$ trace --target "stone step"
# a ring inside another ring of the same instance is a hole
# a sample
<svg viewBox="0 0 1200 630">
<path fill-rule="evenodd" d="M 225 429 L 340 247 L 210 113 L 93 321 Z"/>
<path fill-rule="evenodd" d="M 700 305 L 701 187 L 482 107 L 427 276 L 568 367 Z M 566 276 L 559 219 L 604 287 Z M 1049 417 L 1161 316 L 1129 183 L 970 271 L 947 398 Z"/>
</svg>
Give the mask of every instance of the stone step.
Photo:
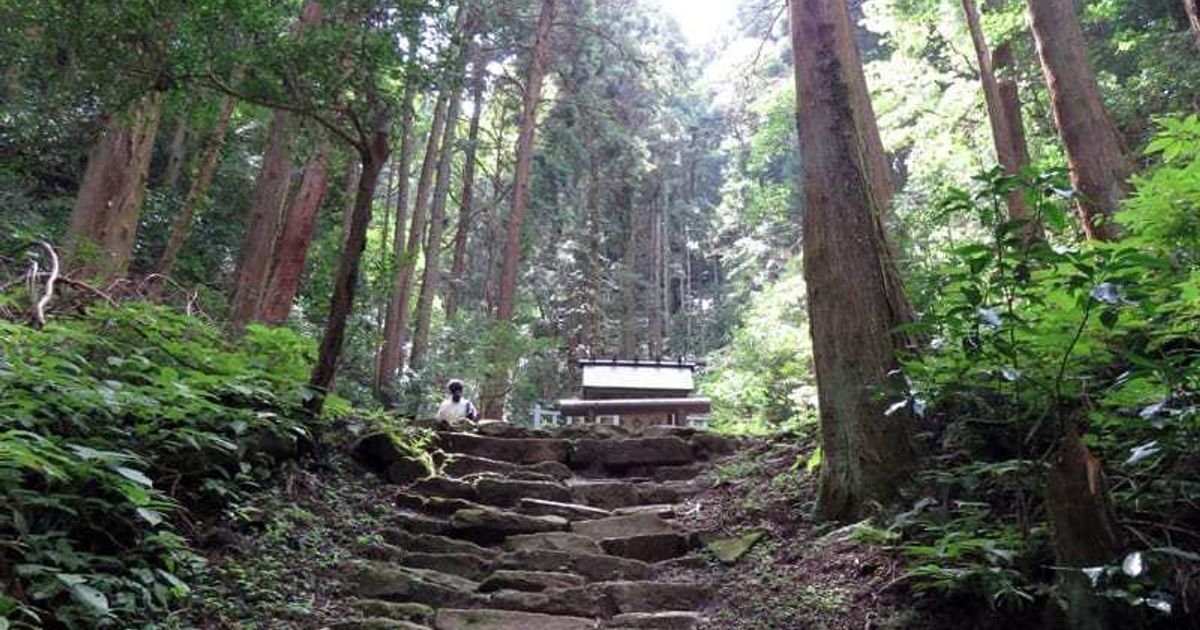
<svg viewBox="0 0 1200 630">
<path fill-rule="evenodd" d="M 437 612 L 434 627 L 438 630 L 597 630 L 601 626 L 593 619 L 575 617 L 557 616 L 506 610 L 484 609 L 477 610 L 443 609 Z"/>
<path fill-rule="evenodd" d="M 611 555 L 653 563 L 674 559 L 688 554 L 695 546 L 690 536 L 673 532 L 642 534 L 622 537 L 606 538 L 599 541 L 603 552 Z"/>
<path fill-rule="evenodd" d="M 560 503 L 571 503 L 573 496 L 568 486 L 555 482 L 514 480 L 501 478 L 485 477 L 479 479 L 474 485 L 479 502 L 501 506 L 513 506 L 518 504 L 522 498 L 538 499 Z"/>
<path fill-rule="evenodd" d="M 639 505 L 620 508 L 613 510 L 611 516 L 621 516 L 637 514 L 652 514 L 665 519 L 674 518 L 678 513 L 677 508 L 675 504 L 650 504 L 646 505 Z"/>
<path fill-rule="evenodd" d="M 675 533 L 675 528 L 668 522 L 653 513 L 637 513 L 626 515 L 571 523 L 570 528 L 573 533 L 583 535 L 596 540 L 630 537 L 639 535 Z"/>
<path fill-rule="evenodd" d="M 584 577 L 572 573 L 564 572 L 536 571 L 527 570 L 497 570 L 483 580 L 479 587 L 479 591 L 487 593 L 506 590 L 533 592 L 539 592 L 555 588 L 574 588 L 581 587 L 588 582 Z"/>
<path fill-rule="evenodd" d="M 479 607 L 486 604 L 486 597 L 477 593 L 478 583 L 461 577 L 423 569 L 404 568 L 396 565 L 377 563 L 361 563 L 351 569 L 352 574 L 353 594 L 360 598 L 399 602 L 413 602 L 433 607 Z"/>
<path fill-rule="evenodd" d="M 494 564 L 493 560 L 474 554 L 406 552 L 400 557 L 392 561 L 406 567 L 432 570 L 447 574 L 454 575 L 475 581 L 482 581 L 494 571 Z"/>
<path fill-rule="evenodd" d="M 686 441 L 677 437 L 657 438 L 597 439 L 582 439 L 575 442 L 569 463 L 572 468 L 581 469 L 600 469 L 620 471 L 639 466 L 670 466 L 690 464 L 696 461 L 692 446 Z"/>
<path fill-rule="evenodd" d="M 516 509 L 524 513 L 534 515 L 549 515 L 560 516 L 572 521 L 605 518 L 613 515 L 607 510 L 573 503 L 549 501 L 533 498 L 521 498 Z"/>
<path fill-rule="evenodd" d="M 487 559 L 494 559 L 500 555 L 499 551 L 480 546 L 468 541 L 438 535 L 418 534 L 400 529 L 386 529 L 381 532 L 382 538 L 388 543 L 402 549 L 406 552 L 416 552 L 440 554 L 465 554 L 472 555 Z"/>
<path fill-rule="evenodd" d="M 420 480 L 408 486 L 405 490 L 410 494 L 426 497 L 434 497 L 475 501 L 477 496 L 474 484 L 458 479 L 441 476 Z"/>
<path fill-rule="evenodd" d="M 440 447 L 448 453 L 463 454 L 517 464 L 531 465 L 546 462 L 567 463 L 570 448 L 568 440 L 552 438 L 502 438 L 482 436 L 466 433 L 440 433 L 437 440 Z"/>
<path fill-rule="evenodd" d="M 675 611 L 701 611 L 711 596 L 711 589 L 704 585 L 693 583 L 676 583 L 652 581 L 595 582 L 586 588 L 594 592 L 603 593 L 616 609 L 618 613 L 633 613 Z"/>
<path fill-rule="evenodd" d="M 584 480 L 576 479 L 569 482 L 570 490 L 574 498 L 574 502 L 594 507 L 610 510 L 647 505 L 673 504 L 681 502 L 700 492 L 701 488 L 687 482 L 646 482 L 603 480 Z"/>
<path fill-rule="evenodd" d="M 609 628 L 670 630 L 694 630 L 704 625 L 707 621 L 706 617 L 700 613 L 680 611 L 671 611 L 667 612 L 647 613 L 642 612 L 618 614 L 612 618 L 609 624 Z"/>
<path fill-rule="evenodd" d="M 363 618 L 338 622 L 328 627 L 328 630 L 434 630 L 428 626 L 407 621 L 387 618 Z"/>
<path fill-rule="evenodd" d="M 532 570 L 575 573 L 591 581 L 647 580 L 657 573 L 656 566 L 637 560 L 600 553 L 598 547 L 596 553 L 587 553 L 541 549 L 527 549 L 505 553 L 500 557 L 495 566 L 511 569 L 528 569 Z"/>
<path fill-rule="evenodd" d="M 381 600 L 365 599 L 354 601 L 351 605 L 352 609 L 364 618 L 377 619 L 385 619 L 405 621 L 427 625 L 432 622 L 435 612 L 434 608 L 421 604 L 408 602 L 404 603 L 389 602 Z"/>
<path fill-rule="evenodd" d="M 509 536 L 504 543 L 505 549 L 509 551 L 543 550 L 552 551 L 560 551 L 572 553 L 599 554 L 603 552 L 596 540 L 586 536 L 565 532 L 549 532 L 543 533 Z"/>
<path fill-rule="evenodd" d="M 569 522 L 565 518 L 554 516 L 532 516 L 491 507 L 478 507 L 469 509 L 462 509 L 455 512 L 448 519 L 451 535 L 467 539 L 484 544 L 498 544 L 510 536 L 563 531 L 569 528 Z"/>
<path fill-rule="evenodd" d="M 527 465 L 515 464 L 510 462 L 461 454 L 450 454 L 442 467 L 442 473 L 448 477 L 459 478 L 482 473 L 495 473 L 515 479 L 551 480 L 565 480 L 571 476 L 572 472 L 566 465 L 556 461 Z"/>
</svg>

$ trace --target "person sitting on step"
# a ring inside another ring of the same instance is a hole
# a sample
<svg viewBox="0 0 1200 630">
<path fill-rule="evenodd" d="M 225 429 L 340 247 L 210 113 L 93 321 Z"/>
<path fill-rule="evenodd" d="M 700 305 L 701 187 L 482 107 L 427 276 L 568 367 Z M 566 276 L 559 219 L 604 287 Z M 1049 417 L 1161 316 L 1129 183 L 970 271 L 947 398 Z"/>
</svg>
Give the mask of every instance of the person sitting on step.
<svg viewBox="0 0 1200 630">
<path fill-rule="evenodd" d="M 439 420 L 449 422 L 465 419 L 473 421 L 478 420 L 478 412 L 472 403 L 463 397 L 464 386 L 463 382 L 457 379 L 451 379 L 447 385 L 449 397 L 440 404 L 437 416 Z"/>
</svg>

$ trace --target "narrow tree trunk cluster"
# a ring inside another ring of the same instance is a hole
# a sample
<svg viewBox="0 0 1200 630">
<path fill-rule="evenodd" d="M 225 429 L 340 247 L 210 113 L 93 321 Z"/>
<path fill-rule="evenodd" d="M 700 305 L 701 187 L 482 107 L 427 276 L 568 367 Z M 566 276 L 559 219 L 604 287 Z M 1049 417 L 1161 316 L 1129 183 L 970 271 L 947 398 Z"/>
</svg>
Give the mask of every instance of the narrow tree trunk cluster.
<svg viewBox="0 0 1200 630">
<path fill-rule="evenodd" d="M 1029 0 L 1029 15 L 1046 81 L 1049 86 L 1056 121 L 1066 152 L 1073 183 L 1078 194 L 1077 203 L 1085 233 L 1092 239 L 1111 241 L 1122 232 L 1113 217 L 1128 192 L 1127 180 L 1132 172 L 1132 165 L 1125 152 L 1119 135 L 1102 99 L 1073 0 Z"/>
</svg>

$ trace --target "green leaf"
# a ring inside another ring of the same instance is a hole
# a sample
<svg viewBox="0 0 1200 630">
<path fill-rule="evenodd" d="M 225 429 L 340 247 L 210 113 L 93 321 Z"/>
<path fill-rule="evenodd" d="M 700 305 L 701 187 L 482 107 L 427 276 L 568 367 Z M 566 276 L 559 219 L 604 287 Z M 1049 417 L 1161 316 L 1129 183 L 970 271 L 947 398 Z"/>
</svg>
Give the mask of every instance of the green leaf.
<svg viewBox="0 0 1200 630">
<path fill-rule="evenodd" d="M 98 616 L 107 615 L 110 611 L 108 598 L 100 591 L 86 584 L 76 584 L 71 587 L 71 595 L 74 600 L 90 609 Z"/>
<path fill-rule="evenodd" d="M 145 487 L 153 487 L 153 481 L 143 473 L 137 470 L 126 467 L 122 467 L 118 466 L 113 469 L 122 476 L 131 481 Z"/>
</svg>

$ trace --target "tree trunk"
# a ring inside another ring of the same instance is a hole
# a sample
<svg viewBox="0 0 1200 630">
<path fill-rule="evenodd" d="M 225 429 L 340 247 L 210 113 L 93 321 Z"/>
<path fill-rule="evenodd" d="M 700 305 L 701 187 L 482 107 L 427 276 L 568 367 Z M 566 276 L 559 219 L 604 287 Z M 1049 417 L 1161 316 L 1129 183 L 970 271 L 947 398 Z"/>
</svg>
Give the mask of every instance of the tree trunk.
<svg viewBox="0 0 1200 630">
<path fill-rule="evenodd" d="M 651 217 L 649 250 L 650 280 L 651 285 L 648 309 L 649 331 L 648 339 L 650 358 L 657 359 L 663 356 L 663 318 L 662 305 L 664 292 L 662 287 L 663 277 L 663 216 L 666 210 L 667 184 L 666 175 L 663 175 L 653 213 Z"/>
<path fill-rule="evenodd" d="M 1027 165 L 1027 161 L 1022 161 L 1021 151 L 1014 143 L 1014 131 L 1010 129 L 1011 120 L 1006 110 L 1004 98 L 993 66 L 994 60 L 988 45 L 982 28 L 979 10 L 975 0 L 962 0 L 962 4 L 975 49 L 984 96 L 998 161 L 1006 175 L 1016 177 Z M 1022 191 L 1018 189 L 1011 191 L 1008 200 L 1008 220 L 1020 220 L 1025 218 L 1027 214 Z"/>
<path fill-rule="evenodd" d="M 635 208 L 635 194 L 627 185 L 623 194 L 623 206 L 625 210 L 625 238 L 621 284 L 622 308 L 621 331 L 621 352 L 624 359 L 638 358 L 637 311 L 638 302 L 637 259 L 639 237 L 638 214 Z"/>
<path fill-rule="evenodd" d="M 446 304 L 446 320 L 451 323 L 456 319 L 467 265 L 467 248 L 474 209 L 474 183 L 477 166 L 476 162 L 482 113 L 485 104 L 484 97 L 486 66 L 483 57 L 477 54 L 475 60 L 472 94 L 473 107 L 465 149 L 460 206 L 454 242 L 454 248 L 451 277 L 447 287 Z"/>
<path fill-rule="evenodd" d="M 520 130 L 516 147 L 516 159 L 511 207 L 507 227 L 504 258 L 502 263 L 495 319 L 498 324 L 505 325 L 511 322 L 515 307 L 516 283 L 521 255 L 521 240 L 524 220 L 529 200 L 529 187 L 532 168 L 537 112 L 541 99 L 542 85 L 551 54 L 551 34 L 558 0 L 543 0 L 525 87 Z M 491 376 L 486 382 L 482 392 L 483 416 L 487 418 L 502 418 L 508 386 L 508 375 L 506 369 Z"/>
<path fill-rule="evenodd" d="M 376 186 L 381 171 L 387 162 L 389 151 L 388 123 L 386 119 L 373 122 L 371 135 L 360 149 L 361 170 L 349 228 L 335 274 L 328 321 L 318 352 L 318 357 L 310 381 L 313 397 L 304 405 L 311 415 L 318 416 L 323 406 L 325 397 L 331 391 L 346 331 L 347 320 L 353 308 L 358 281 L 360 264 L 366 244 Z"/>
<path fill-rule="evenodd" d="M 191 183 L 180 212 L 174 221 L 167 242 L 156 267 L 158 275 L 170 277 L 179 254 L 185 244 L 196 214 L 206 203 L 208 189 L 217 169 L 230 124 L 237 102 L 236 98 L 225 96 L 218 119 L 206 146 L 196 173 Z M 162 281 L 154 286 L 161 287 Z"/>
<path fill-rule="evenodd" d="M 245 230 L 229 316 L 231 328 L 239 332 L 249 323 L 259 318 L 262 299 L 273 259 L 274 246 L 289 188 L 291 169 L 291 149 L 290 142 L 295 126 L 294 116 L 288 112 L 274 111 L 268 132 L 267 144 L 253 197 L 252 208 Z"/>
<path fill-rule="evenodd" d="M 387 383 L 404 368 L 403 349 L 406 339 L 409 317 L 409 304 L 411 296 L 412 279 L 426 229 L 426 207 L 428 203 L 434 168 L 437 162 L 439 142 L 444 130 L 449 94 L 444 91 L 436 103 L 417 188 L 409 232 L 403 254 L 399 259 L 393 283 L 392 302 L 389 306 L 388 320 L 385 324 L 385 336 L 380 358 L 377 380 L 381 393 L 386 397 Z"/>
<path fill-rule="evenodd" d="M 1200 0 L 1184 0 L 1184 4 L 1193 35 L 1195 39 L 1197 46 L 1200 46 Z"/>
<path fill-rule="evenodd" d="M 593 159 L 590 183 L 587 198 L 587 226 L 588 230 L 587 269 L 587 343 L 589 356 L 596 357 L 600 356 L 604 349 L 602 326 L 603 312 L 601 304 L 601 296 L 603 276 L 603 270 L 601 262 L 601 220 L 600 205 L 602 185 L 597 165 Z"/>
<path fill-rule="evenodd" d="M 400 131 L 401 135 L 400 151 L 396 164 L 399 174 L 395 213 L 395 228 L 393 237 L 392 256 L 391 262 L 394 275 L 392 291 L 388 301 L 383 334 L 384 342 L 377 362 L 373 388 L 376 398 L 382 400 L 386 383 L 395 370 L 392 366 L 389 372 L 384 370 L 389 366 L 383 363 L 389 351 L 388 340 L 393 340 L 399 335 L 397 331 L 399 312 L 401 305 L 397 298 L 400 281 L 400 271 L 405 256 L 406 223 L 408 218 L 409 180 L 409 168 L 412 156 L 413 138 L 412 130 L 414 114 L 414 101 L 417 87 L 415 79 L 410 79 L 406 84 Z M 393 360 L 397 362 L 389 365 L 396 366 L 400 357 L 395 356 Z M 394 347 L 399 348 L 398 342 Z"/>
<path fill-rule="evenodd" d="M 89 152 L 86 170 L 74 204 L 67 233 L 66 265 L 77 277 L 106 280 L 125 271 L 133 251 L 146 187 L 149 165 L 160 120 L 164 96 L 163 92 L 154 92 L 142 98 L 125 116 L 112 116 L 106 122 L 103 134 Z"/>
<path fill-rule="evenodd" d="M 315 154 L 306 166 L 299 189 L 293 199 L 275 250 L 271 276 L 265 294 L 261 316 L 262 321 L 269 325 L 277 326 L 286 323 L 303 275 L 309 249 L 312 243 L 316 218 L 326 194 L 329 181 L 329 163 L 333 148 L 331 141 L 325 139 L 319 146 Z"/>
<path fill-rule="evenodd" d="M 344 182 L 344 188 L 347 192 L 347 199 L 342 214 L 342 222 L 341 235 L 343 247 L 348 241 L 353 228 L 355 206 L 357 202 L 357 193 L 350 195 L 350 191 L 357 191 L 362 169 L 362 164 L 351 161 L 347 165 Z"/>
<path fill-rule="evenodd" d="M 1017 163 L 1022 169 L 1031 163 L 1024 125 L 1019 88 L 1015 75 L 1016 69 L 1011 41 L 1005 41 L 995 47 L 991 55 L 994 72 L 997 76 L 1000 98 L 1010 137 L 1009 145 L 1014 149 Z M 1041 233 L 1041 225 L 1035 225 L 1034 229 L 1039 236 Z"/>
<path fill-rule="evenodd" d="M 440 281 L 440 260 L 443 236 L 446 220 L 446 209 L 455 151 L 457 124 L 461 105 L 462 89 L 456 85 L 450 97 L 441 147 L 441 155 L 438 166 L 435 190 L 430 213 L 428 233 L 424 251 L 425 255 L 421 287 L 418 298 L 409 364 L 415 371 L 425 367 L 425 357 L 428 347 L 434 300 Z"/>
<path fill-rule="evenodd" d="M 173 190 L 177 188 L 186 162 L 186 148 L 189 131 L 189 112 L 191 103 L 190 98 L 188 104 L 181 110 L 168 150 L 168 162 L 163 175 L 162 187 Z"/>
<path fill-rule="evenodd" d="M 291 183 L 291 137 L 295 130 L 296 120 L 292 113 L 277 110 L 273 113 L 268 132 L 267 146 L 253 196 L 252 206 L 243 237 L 233 294 L 230 303 L 230 326 L 235 331 L 241 331 L 250 322 L 260 318 L 262 301 L 274 257 L 274 247 Z M 292 31 L 292 37 L 299 37 L 307 29 L 321 23 L 322 9 L 319 0 L 306 0 L 299 19 Z"/>
<path fill-rule="evenodd" d="M 824 518 L 847 521 L 859 518 L 872 501 L 893 501 L 913 462 L 909 419 L 904 413 L 885 416 L 886 401 L 878 399 L 878 390 L 897 366 L 896 352 L 903 339 L 892 331 L 910 320 L 911 312 L 899 281 L 881 221 L 891 201 L 891 181 L 868 138 L 879 135 L 845 1 L 837 0 L 791 0 L 791 10 L 801 162 L 804 166 L 804 263 L 819 400 L 823 455 L 818 505 Z"/>
<path fill-rule="evenodd" d="M 1029 13 L 1045 78 L 1050 90 L 1057 125 L 1065 148 L 1074 186 L 1078 194 L 1077 205 L 1086 234 L 1091 239 L 1111 240 L 1120 236 L 1120 229 L 1113 217 L 1128 192 L 1126 181 L 1133 170 L 1110 115 L 1103 103 L 1080 23 L 1072 0 L 1028 0 Z"/>
<path fill-rule="evenodd" d="M 1084 568 L 1117 564 L 1119 559 L 1120 546 L 1117 521 L 1111 510 L 1101 464 L 1082 441 L 1074 422 L 1069 422 L 1064 430 L 1047 482 L 1046 497 L 1047 512 L 1052 530 L 1057 566 L 1075 570 L 1058 571 L 1059 585 L 1065 599 L 1066 609 L 1064 613 L 1069 627 L 1081 630 L 1099 630 L 1126 626 L 1121 624 L 1116 610 L 1106 599 L 1098 595 L 1083 572 Z"/>
</svg>

